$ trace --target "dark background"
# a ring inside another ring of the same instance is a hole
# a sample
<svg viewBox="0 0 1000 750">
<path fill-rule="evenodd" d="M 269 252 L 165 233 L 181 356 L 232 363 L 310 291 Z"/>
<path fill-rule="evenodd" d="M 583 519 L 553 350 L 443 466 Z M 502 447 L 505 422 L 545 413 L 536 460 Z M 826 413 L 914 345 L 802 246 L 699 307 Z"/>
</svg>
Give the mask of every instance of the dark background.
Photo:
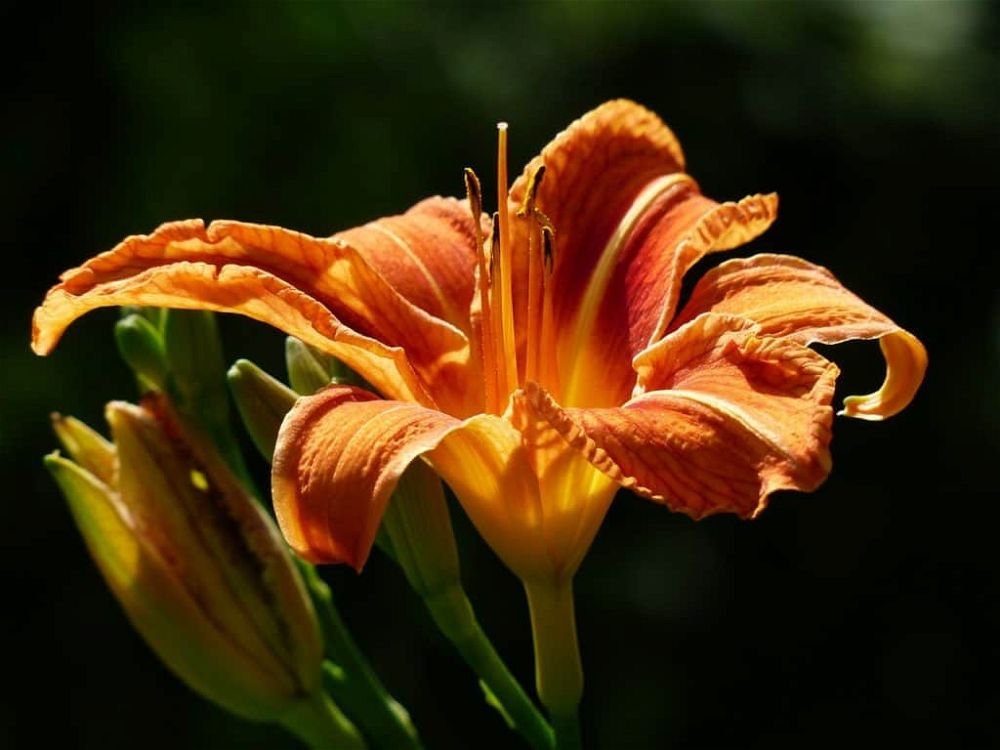
<svg viewBox="0 0 1000 750">
<path fill-rule="evenodd" d="M 3 18 L 6 90 L 2 128 L 3 304 L 0 452 L 4 474 L 1 746 L 22 749 L 46 740 L 72 748 L 293 748 L 280 730 L 243 723 L 200 701 L 166 672 L 132 631 L 95 571 L 40 458 L 55 446 L 46 415 L 56 408 L 101 426 L 104 402 L 134 395 L 109 335 L 115 312 L 95 313 L 74 326 L 53 356 L 38 360 L 28 349 L 30 313 L 61 270 L 165 220 L 197 216 L 273 223 L 321 235 L 405 208 L 428 194 L 460 194 L 464 165 L 491 175 L 496 120 L 511 121 L 512 162 L 522 164 L 568 122 L 607 98 L 630 96 L 661 114 L 683 142 L 692 175 L 717 200 L 777 189 L 782 199 L 780 221 L 748 250 L 793 253 L 830 267 L 846 285 L 921 337 L 931 353 L 928 377 L 913 406 L 886 424 L 836 421 L 833 476 L 813 496 L 782 494 L 756 523 L 716 517 L 698 524 L 622 493 L 576 579 L 587 688 L 582 714 L 587 747 L 841 747 L 865 741 L 975 747 L 997 742 L 997 496 L 1000 323 L 996 255 L 1000 120 L 999 7 L 977 2 L 736 3 L 672 4 L 569 2 L 485 5 L 476 11 L 434 3 L 251 3 L 213 7 L 133 8 Z M 518 747 L 391 564 L 376 554 L 363 575 L 327 570 L 347 620 L 394 694 L 409 707 L 430 748 Z M 528 617 L 519 586 L 457 513 L 467 584 L 485 627 L 519 676 L 532 683 Z M 248 356 L 280 374 L 282 335 L 245 321 L 224 319 L 228 357 Z M 840 395 L 869 391 L 881 381 L 878 347 L 854 344 L 824 351 L 845 368 Z"/>
</svg>

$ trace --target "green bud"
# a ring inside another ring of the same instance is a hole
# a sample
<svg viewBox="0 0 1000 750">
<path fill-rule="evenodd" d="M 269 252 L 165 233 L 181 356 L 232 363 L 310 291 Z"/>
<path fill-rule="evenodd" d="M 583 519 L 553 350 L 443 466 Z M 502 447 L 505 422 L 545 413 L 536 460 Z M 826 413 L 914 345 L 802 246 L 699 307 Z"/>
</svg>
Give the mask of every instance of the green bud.
<svg viewBox="0 0 1000 750">
<path fill-rule="evenodd" d="M 230 368 L 227 375 L 230 390 L 236 403 L 239 414 L 254 444 L 267 461 L 271 462 L 279 429 L 282 421 L 295 402 L 298 394 L 248 360 L 240 359 Z"/>
<path fill-rule="evenodd" d="M 120 307 L 122 319 L 134 314 L 139 315 L 151 323 L 157 331 L 162 331 L 165 315 L 167 311 L 165 308 L 141 306 L 129 305 Z"/>
<path fill-rule="evenodd" d="M 166 357 L 169 364 L 171 395 L 181 412 L 197 421 L 212 433 L 228 428 L 228 402 L 225 383 L 225 366 L 217 323 L 212 312 L 170 309 L 164 312 L 163 335 Z"/>
<path fill-rule="evenodd" d="M 332 359 L 313 349 L 294 337 L 287 337 L 285 346 L 286 364 L 290 384 L 295 391 L 303 395 L 310 395 L 331 383 L 331 376 L 329 368 Z"/>
<path fill-rule="evenodd" d="M 115 339 L 121 356 L 137 376 L 142 390 L 155 390 L 162 391 L 166 384 L 168 373 L 168 366 L 162 337 L 156 327 L 144 316 L 137 314 L 131 314 L 117 322 L 115 329 Z"/>
<path fill-rule="evenodd" d="M 422 461 L 418 460 L 412 463 L 400 478 L 383 517 L 381 529 L 387 536 L 393 554 L 414 590 L 425 599 L 451 587 L 460 586 L 460 565 L 447 503 L 440 478 Z"/>
<path fill-rule="evenodd" d="M 320 688 L 323 648 L 316 616 L 299 573 L 273 522 L 239 483 L 210 444 L 176 417 L 164 398 L 146 400 L 142 407 L 115 401 L 107 407 L 118 471 L 109 475 L 101 469 L 108 444 L 93 440 L 95 434 L 76 420 L 58 419 L 56 428 L 69 453 L 81 463 L 53 454 L 44 461 L 63 491 L 94 561 L 135 627 L 164 663 L 199 694 L 245 718 L 285 722 L 304 713 L 313 714 Z"/>
<path fill-rule="evenodd" d="M 345 364 L 336 358 L 330 357 L 329 371 L 333 382 L 339 384 L 356 386 L 371 391 L 375 390 L 370 384 Z"/>
</svg>

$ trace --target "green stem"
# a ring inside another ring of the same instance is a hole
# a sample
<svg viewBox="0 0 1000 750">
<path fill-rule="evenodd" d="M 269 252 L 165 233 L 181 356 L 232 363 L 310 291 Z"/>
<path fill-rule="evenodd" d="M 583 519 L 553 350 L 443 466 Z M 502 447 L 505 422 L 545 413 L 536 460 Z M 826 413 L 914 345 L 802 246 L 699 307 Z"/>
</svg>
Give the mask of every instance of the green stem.
<svg viewBox="0 0 1000 750">
<path fill-rule="evenodd" d="M 572 587 L 572 580 L 555 583 L 524 582 L 530 611 L 536 666 L 536 684 L 539 696 L 549 712 L 555 732 L 557 750 L 573 750 L 582 747 L 578 719 L 578 706 L 583 692 L 583 675 L 578 646 Z"/>
<path fill-rule="evenodd" d="M 515 729 L 537 750 L 551 750 L 554 742 L 552 730 L 517 681 L 509 671 L 476 619 L 470 603 L 460 586 L 452 585 L 437 593 L 426 596 L 424 600 L 436 624 L 454 645 L 466 662 L 480 678 L 499 704 L 499 708 Z"/>
<path fill-rule="evenodd" d="M 377 747 L 395 750 L 418 750 L 422 745 L 405 709 L 391 697 L 352 638 L 335 605 L 329 588 L 312 565 L 302 563 L 300 569 L 316 608 L 328 654 L 336 663 L 339 669 L 327 667 L 324 683 L 335 701 L 357 722 L 365 736 Z"/>
<path fill-rule="evenodd" d="M 563 717 L 552 716 L 552 721 L 555 734 L 555 744 L 556 750 L 581 750 L 582 746 L 580 727 L 577 715 L 575 713 L 573 716 Z"/>
<path fill-rule="evenodd" d="M 309 747 L 315 750 L 364 750 L 367 746 L 355 728 L 334 703 L 323 693 L 319 691 L 298 704 L 282 718 L 281 725 L 300 739 Z"/>
</svg>

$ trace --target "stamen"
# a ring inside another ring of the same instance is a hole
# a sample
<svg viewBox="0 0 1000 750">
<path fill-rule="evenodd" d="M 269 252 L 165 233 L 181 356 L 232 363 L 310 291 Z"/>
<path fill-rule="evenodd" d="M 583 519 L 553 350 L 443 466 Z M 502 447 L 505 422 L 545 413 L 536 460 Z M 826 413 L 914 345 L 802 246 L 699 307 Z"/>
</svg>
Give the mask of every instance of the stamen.
<svg viewBox="0 0 1000 750">
<path fill-rule="evenodd" d="M 491 218 L 491 234 L 490 247 L 488 253 L 489 257 L 488 276 L 491 286 L 494 281 L 494 275 L 498 267 L 500 251 L 500 223 L 499 214 L 495 212 Z"/>
<path fill-rule="evenodd" d="M 470 168 L 464 168 L 464 179 L 471 212 L 473 217 L 475 229 L 477 237 L 481 236 L 481 230 L 480 219 L 482 212 L 482 197 L 480 181 L 474 171 Z"/>
<path fill-rule="evenodd" d="M 488 264 L 489 298 L 491 310 L 491 336 L 496 374 L 496 400 L 493 410 L 498 414 L 502 406 L 500 402 L 510 391 L 510 386 L 507 380 L 508 373 L 505 361 L 505 352 L 502 323 L 503 317 L 502 301 L 503 269 L 501 261 L 501 230 L 499 213 L 494 213 L 492 217 L 491 233 L 488 250 L 489 260 Z"/>
<path fill-rule="evenodd" d="M 554 265 L 554 228 L 541 211 L 537 212 L 546 220 L 541 226 L 544 271 L 542 282 L 542 295 L 541 323 L 538 337 L 540 350 L 543 354 L 540 364 L 539 381 L 552 391 L 559 392 L 559 379 L 557 353 L 557 344 L 553 337 L 553 303 L 551 291 L 551 282 Z"/>
<path fill-rule="evenodd" d="M 540 342 L 543 298 L 543 260 L 542 256 L 544 245 L 540 230 L 542 225 L 538 218 L 541 213 L 535 206 L 538 190 L 545 173 L 545 168 L 542 164 L 530 174 L 522 205 L 517 214 L 518 218 L 527 219 L 528 247 L 527 329 L 524 376 L 525 380 L 537 380 L 541 359 L 544 355 Z"/>
<path fill-rule="evenodd" d="M 554 253 L 553 249 L 554 235 L 554 229 L 550 222 L 542 225 L 543 246 L 544 250 L 543 255 L 544 265 L 548 274 L 552 274 L 554 263 Z"/>
<path fill-rule="evenodd" d="M 544 164 L 537 167 L 530 176 L 524 199 L 521 207 L 516 214 L 520 217 L 524 217 L 533 218 L 535 210 L 535 205 L 537 193 L 545 173 L 545 168 Z"/>
<path fill-rule="evenodd" d="M 466 168 L 464 173 L 467 196 L 472 215 L 476 240 L 477 260 L 479 272 L 478 287 L 480 302 L 480 340 L 486 412 L 496 412 L 499 398 L 497 392 L 498 380 L 489 288 L 493 253 L 487 260 L 481 223 L 482 215 L 482 196 L 480 182 L 472 169 Z"/>
</svg>

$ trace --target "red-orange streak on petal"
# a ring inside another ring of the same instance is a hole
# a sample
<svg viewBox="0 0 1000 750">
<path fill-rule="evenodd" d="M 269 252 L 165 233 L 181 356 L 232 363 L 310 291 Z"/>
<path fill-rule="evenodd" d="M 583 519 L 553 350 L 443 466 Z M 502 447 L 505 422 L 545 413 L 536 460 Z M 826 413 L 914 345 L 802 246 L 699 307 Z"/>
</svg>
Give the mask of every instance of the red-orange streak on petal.
<svg viewBox="0 0 1000 750">
<path fill-rule="evenodd" d="M 910 403 L 921 383 L 927 364 L 926 350 L 918 339 L 842 286 L 828 270 L 792 256 L 762 254 L 750 258 L 727 261 L 709 272 L 697 284 L 690 299 L 671 327 L 676 328 L 700 314 L 710 311 L 736 314 L 757 321 L 763 335 L 784 337 L 803 344 L 813 343 L 834 344 L 857 339 L 879 339 L 887 366 L 886 380 L 879 391 L 865 396 L 850 396 L 845 401 L 845 415 L 868 419 L 882 419 L 896 414 Z"/>
<path fill-rule="evenodd" d="M 36 311 L 33 323 L 33 346 L 38 353 L 48 353 L 71 321 L 97 307 L 130 304 L 206 309 L 243 314 L 273 325 L 343 359 L 388 394 L 449 406 L 467 399 L 458 384 L 468 361 L 468 342 L 462 332 L 407 302 L 346 242 L 313 238 L 279 228 L 219 221 L 206 228 L 199 219 L 163 225 L 151 235 L 130 237 L 115 248 L 64 274 Z M 350 346 L 361 347 L 361 354 L 347 351 Z"/>
<path fill-rule="evenodd" d="M 675 333 L 644 355 L 643 372 L 655 373 L 655 384 L 669 389 L 648 392 L 619 408 L 563 409 L 539 388 L 527 389 L 530 406 L 553 425 L 567 441 L 596 466 L 624 486 L 696 518 L 719 512 L 732 512 L 748 518 L 761 512 L 771 492 L 781 489 L 814 490 L 828 474 L 832 416 L 831 401 L 838 368 L 814 352 L 792 341 L 758 338 L 750 322 L 729 316 L 708 316 Z"/>
<path fill-rule="evenodd" d="M 278 521 L 289 544 L 302 556 L 317 563 L 346 562 L 360 570 L 366 561 L 391 492 L 409 463 L 424 455 L 443 479 L 449 483 L 484 538 L 513 569 L 521 571 L 545 564 L 543 541 L 532 529 L 540 524 L 536 483 L 514 429 L 500 418 L 481 415 L 463 422 L 441 412 L 410 403 L 377 400 L 372 394 L 353 388 L 336 385 L 299 400 L 281 425 L 272 471 L 272 487 Z"/>
<path fill-rule="evenodd" d="M 435 317 L 445 320 L 468 334 L 470 330 L 470 311 L 474 290 L 474 271 L 477 261 L 476 236 L 468 201 L 435 197 L 421 201 L 404 214 L 385 218 L 334 235 L 355 247 L 402 296 Z"/>
<path fill-rule="evenodd" d="M 777 216 L 777 195 L 753 195 L 736 202 L 720 204 L 699 194 L 693 182 L 666 193 L 652 203 L 624 242 L 614 276 L 605 293 L 581 360 L 583 373 L 592 383 L 581 387 L 580 392 L 591 396 L 584 405 L 619 405 L 627 396 L 636 381 L 630 360 L 661 335 L 676 309 L 684 274 L 707 253 L 730 249 L 750 241 L 765 231 Z"/>
<path fill-rule="evenodd" d="M 553 288 L 559 290 L 554 299 L 556 319 L 564 318 L 563 308 L 574 311 L 605 244 L 637 195 L 656 177 L 684 171 L 684 157 L 676 137 L 655 114 L 630 101 L 617 100 L 608 102 L 589 112 L 555 137 L 527 166 L 511 188 L 509 197 L 512 215 L 521 206 L 531 176 L 542 163 L 547 169 L 538 193 L 537 204 L 555 226 Z M 515 316 L 518 333 L 518 347 L 522 361 L 527 310 L 528 240 L 529 221 L 513 221 L 513 280 Z"/>
</svg>

